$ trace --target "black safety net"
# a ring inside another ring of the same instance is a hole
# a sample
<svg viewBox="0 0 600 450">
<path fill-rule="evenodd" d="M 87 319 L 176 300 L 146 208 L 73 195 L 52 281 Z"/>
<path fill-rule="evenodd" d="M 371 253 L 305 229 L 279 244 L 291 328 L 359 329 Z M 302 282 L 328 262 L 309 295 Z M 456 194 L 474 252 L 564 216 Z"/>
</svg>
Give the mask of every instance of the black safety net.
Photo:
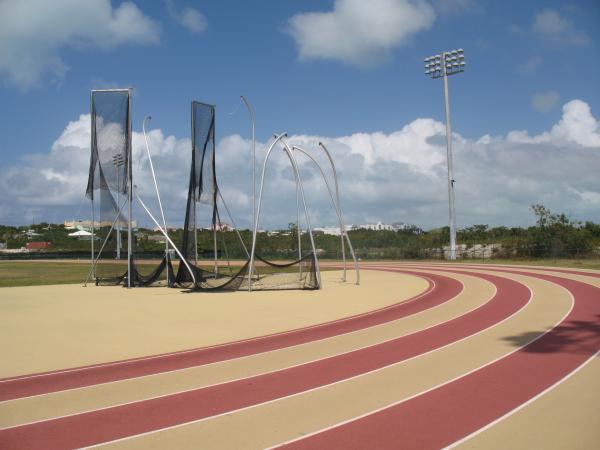
<svg viewBox="0 0 600 450">
<path fill-rule="evenodd" d="M 250 280 L 252 290 L 287 289 L 318 289 L 315 255 L 311 252 L 296 260 L 287 260 L 276 263 L 256 255 L 253 271 L 250 270 L 250 238 L 245 243 L 240 233 L 231 231 L 230 225 L 222 222 L 219 206 L 223 201 L 219 191 L 216 174 L 215 141 L 215 106 L 195 101 L 191 104 L 192 126 L 192 155 L 187 204 L 180 250 L 185 261 L 179 262 L 174 285 L 202 291 L 247 289 Z M 242 257 L 242 263 L 234 264 L 230 263 L 230 256 Z M 208 226 L 200 230 L 199 223 L 205 224 L 208 219 Z"/>
<path fill-rule="evenodd" d="M 127 285 L 128 257 L 128 200 L 131 172 L 131 91 L 127 89 L 118 90 L 96 90 L 91 92 L 91 157 L 86 195 L 90 198 L 95 212 L 94 223 L 94 256 L 97 260 L 93 272 L 95 283 L 99 285 Z M 130 256 L 132 263 L 131 286 L 145 286 L 154 285 L 166 277 L 163 272 L 171 267 L 170 261 L 166 255 L 157 267 L 156 262 L 149 264 L 135 264 L 136 230 L 136 222 L 132 219 L 132 252 Z"/>
</svg>

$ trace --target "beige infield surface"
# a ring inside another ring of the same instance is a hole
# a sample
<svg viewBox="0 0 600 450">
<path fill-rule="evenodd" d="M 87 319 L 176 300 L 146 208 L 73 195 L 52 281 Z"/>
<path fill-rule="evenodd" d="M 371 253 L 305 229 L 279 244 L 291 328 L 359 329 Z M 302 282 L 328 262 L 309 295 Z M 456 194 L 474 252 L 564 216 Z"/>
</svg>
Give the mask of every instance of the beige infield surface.
<svg viewBox="0 0 600 450">
<path fill-rule="evenodd" d="M 368 271 L 361 272 L 361 286 L 340 282 L 341 272 L 328 271 L 321 274 L 326 288 L 318 291 L 277 291 L 250 293 L 242 291 L 230 293 L 183 293 L 179 290 L 163 288 L 127 289 L 116 286 L 100 286 L 62 285 L 0 288 L 0 340 L 3 344 L 0 357 L 7 363 L 0 365 L 0 378 L 169 352 L 239 340 L 321 323 L 381 308 L 414 297 L 429 288 L 428 282 L 422 278 L 403 274 Z"/>
<path fill-rule="evenodd" d="M 313 325 L 379 309 L 417 296 L 429 290 L 428 276 L 452 277 L 463 289 L 445 302 L 417 313 L 377 325 L 307 343 L 204 365 L 7 401 L 0 402 L 0 449 L 2 429 L 124 405 L 280 371 L 371 347 L 441 325 L 488 306 L 498 293 L 496 285 L 481 276 L 499 277 L 527 286 L 530 295 L 523 307 L 480 331 L 416 356 L 377 369 L 288 396 L 169 427 L 104 442 L 98 447 L 132 449 L 261 449 L 293 441 L 417 397 L 507 357 L 562 322 L 573 308 L 575 298 L 559 284 L 534 277 L 534 273 L 549 274 L 600 288 L 600 277 L 555 272 L 547 267 L 527 269 L 528 275 L 500 272 L 489 266 L 404 264 L 383 264 L 418 271 L 422 277 L 407 274 L 361 270 L 361 286 L 340 282 L 341 272 L 323 272 L 324 289 L 317 291 L 193 294 L 161 288 L 127 290 L 119 287 L 44 286 L 0 289 L 0 338 L 2 343 L 0 378 L 163 353 L 234 341 Z M 600 381 L 600 358 L 595 356 L 545 393 L 493 424 L 456 443 L 457 447 L 480 449 L 600 449 Z M 528 337 L 515 343 L 514 336 Z"/>
</svg>

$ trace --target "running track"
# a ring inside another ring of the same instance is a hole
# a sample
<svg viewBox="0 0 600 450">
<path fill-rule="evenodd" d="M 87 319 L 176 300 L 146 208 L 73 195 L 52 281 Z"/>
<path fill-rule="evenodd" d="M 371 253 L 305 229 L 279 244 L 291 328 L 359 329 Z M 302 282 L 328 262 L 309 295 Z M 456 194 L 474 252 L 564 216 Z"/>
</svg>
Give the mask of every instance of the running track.
<svg viewBox="0 0 600 450">
<path fill-rule="evenodd" d="M 496 360 L 422 393 L 392 402 L 384 407 L 337 425 L 322 427 L 301 438 L 279 442 L 286 448 L 397 448 L 400 441 L 402 448 L 441 448 L 460 440 L 509 413 L 559 382 L 588 361 L 600 350 L 598 274 L 564 270 L 551 273 L 510 267 L 387 265 L 373 266 L 372 270 L 399 271 L 429 278 L 430 289 L 413 299 L 373 312 L 317 326 L 209 348 L 22 377 L 0 380 L 0 400 L 5 403 L 18 402 L 22 398 L 194 367 L 318 341 L 327 346 L 328 338 L 365 329 L 427 311 L 455 298 L 464 290 L 454 274 L 466 272 L 496 286 L 496 294 L 479 307 L 451 320 L 440 320 L 437 325 L 373 345 L 300 365 L 260 375 L 136 402 L 13 427 L 0 430 L 0 448 L 76 448 L 133 437 L 129 442 L 135 443 L 135 436 L 189 423 L 195 423 L 242 409 L 255 408 L 272 401 L 285 402 L 288 398 L 382 371 L 466 339 L 477 339 L 477 335 L 505 321 L 509 321 L 525 311 L 531 301 L 532 291 L 522 279 L 537 279 L 568 290 L 573 300 L 572 307 L 553 329 Z M 590 278 L 589 283 L 568 278 L 571 273 Z M 563 329 L 568 326 L 571 333 L 566 343 Z M 518 282 L 513 275 L 522 276 Z"/>
</svg>

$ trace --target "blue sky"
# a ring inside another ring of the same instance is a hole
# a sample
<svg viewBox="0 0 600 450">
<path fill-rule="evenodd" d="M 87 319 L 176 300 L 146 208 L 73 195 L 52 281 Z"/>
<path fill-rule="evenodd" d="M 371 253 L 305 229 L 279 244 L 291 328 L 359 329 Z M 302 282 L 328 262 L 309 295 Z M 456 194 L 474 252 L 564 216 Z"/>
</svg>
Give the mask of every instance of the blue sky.
<svg viewBox="0 0 600 450">
<path fill-rule="evenodd" d="M 245 110 L 239 106 L 239 94 L 247 96 L 257 112 L 257 138 L 263 145 L 274 132 L 285 130 L 308 144 L 318 137 L 349 145 L 337 150 L 340 158 L 359 154 L 375 170 L 374 161 L 399 163 L 412 184 L 442 182 L 428 197 L 413 201 L 403 196 L 410 192 L 392 172 L 382 183 L 380 210 L 372 198 L 344 200 L 352 221 L 406 221 L 429 227 L 445 224 L 443 170 L 443 146 L 436 141 L 439 123 L 444 121 L 442 81 L 428 79 L 423 73 L 423 58 L 447 49 L 465 48 L 467 71 L 450 79 L 453 131 L 458 134 L 457 164 L 470 153 L 490 152 L 496 158 L 513 151 L 528 158 L 549 144 L 557 168 L 574 159 L 573 166 L 585 168 L 600 155 L 596 118 L 600 116 L 600 88 L 598 82 L 600 30 L 600 4 L 596 1 L 565 1 L 378 0 L 366 3 L 353 0 L 303 1 L 146 1 L 125 2 L 104 0 L 81 2 L 65 1 L 0 1 L 0 149 L 2 156 L 0 171 L 7 175 L 35 176 L 35 170 L 54 164 L 52 148 L 59 148 L 67 126 L 88 112 L 90 88 L 134 87 L 134 129 L 139 132 L 144 115 L 153 114 L 152 127 L 180 142 L 182 155 L 189 135 L 189 103 L 193 98 L 217 105 L 217 139 L 241 135 L 240 149 L 229 149 L 228 158 L 245 158 L 249 126 Z M 456 190 L 460 227 L 475 223 L 530 224 L 529 204 L 541 201 L 578 219 L 600 220 L 600 187 L 591 173 L 562 179 L 558 170 L 557 192 L 548 192 L 542 172 L 538 188 L 520 185 L 508 194 L 499 187 L 484 194 L 506 199 L 492 209 L 473 178 Z M 27 195 L 17 199 L 4 197 L 0 202 L 0 223 L 25 223 L 30 215 L 58 221 L 78 208 L 85 186 L 78 192 L 44 202 Z M 381 145 L 398 145 L 399 158 L 382 147 L 362 150 L 357 137 L 350 142 L 345 137 L 380 134 L 390 139 L 418 119 L 430 120 L 424 140 L 432 144 L 430 166 L 410 160 L 410 139 Z M 324 225 L 332 219 L 316 199 L 315 213 Z M 569 131 L 551 131 L 570 117 L 577 122 Z M 513 183 L 523 184 L 531 175 L 515 172 Z M 240 200 L 235 206 L 243 217 L 248 215 L 246 202 Z M 511 132 L 525 130 L 529 140 L 511 138 Z M 266 223 L 273 226 L 288 222 L 283 216 Z M 396 200 L 386 197 L 389 189 L 400 191 Z M 480 179 L 485 179 L 485 169 L 472 167 L 467 174 L 481 170 Z M 461 198 L 473 201 L 473 209 L 461 204 Z M 511 171 L 510 162 L 493 170 Z M 366 180 L 362 191 L 377 189 Z M 582 136 L 578 120 L 589 125 Z M 566 111 L 563 107 L 576 99 L 579 103 Z"/>
</svg>

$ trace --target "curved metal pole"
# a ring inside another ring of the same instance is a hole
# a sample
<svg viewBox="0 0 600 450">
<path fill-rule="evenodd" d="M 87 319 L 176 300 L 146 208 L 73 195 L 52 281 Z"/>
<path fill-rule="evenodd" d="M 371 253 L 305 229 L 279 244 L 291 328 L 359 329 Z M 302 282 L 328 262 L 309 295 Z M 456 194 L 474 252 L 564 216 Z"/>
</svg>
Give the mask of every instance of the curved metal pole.
<svg viewBox="0 0 600 450">
<path fill-rule="evenodd" d="M 260 212 L 266 167 L 269 158 L 271 153 L 277 142 L 287 135 L 286 131 L 278 135 L 272 143 L 269 148 L 266 155 L 263 165 L 259 195 L 255 219 L 253 229 L 252 244 L 250 258 L 250 266 L 248 274 L 248 291 L 251 291 L 251 282 L 253 273 L 256 244 L 257 231 Z"/>
<path fill-rule="evenodd" d="M 172 245 L 174 249 L 180 257 L 180 261 L 185 265 L 189 272 L 193 281 L 195 287 L 196 285 L 196 280 L 193 272 L 190 266 L 177 247 L 169 237 L 165 230 L 164 231 L 158 222 L 150 212 L 136 191 L 135 195 L 137 199 L 140 203 L 143 208 L 168 241 Z"/>
<path fill-rule="evenodd" d="M 338 223 L 340 228 L 340 233 L 342 253 L 343 260 L 344 266 L 344 270 L 343 281 L 346 282 L 346 264 L 345 249 L 343 229 L 343 225 L 339 209 L 334 198 L 333 193 L 322 168 L 318 163 L 315 158 L 311 155 L 305 150 L 297 146 L 293 146 L 292 150 L 298 151 L 302 153 L 308 157 L 316 166 L 320 172 L 322 176 L 329 194 L 330 200 L 335 212 L 338 219 Z"/>
<path fill-rule="evenodd" d="M 144 118 L 142 129 L 144 137 L 146 150 L 149 161 L 150 166 L 155 188 L 161 215 L 163 223 L 164 229 L 167 230 L 167 226 L 163 208 L 155 174 L 152 158 L 149 149 L 146 130 L 146 122 L 151 120 L 153 118 L 149 115 Z M 168 239 L 165 243 L 165 257 L 168 258 L 169 244 Z M 170 283 L 169 277 L 169 273 L 167 270 L 167 283 Z"/>
<path fill-rule="evenodd" d="M 285 150 L 289 157 L 292 164 L 299 187 L 302 201 L 304 208 L 307 226 L 313 252 L 315 263 L 317 281 L 318 289 L 321 289 L 321 284 L 320 269 L 318 261 L 310 219 L 305 199 L 303 187 L 301 179 L 297 162 L 292 150 L 285 140 L 282 139 L 281 141 L 285 148 Z"/>
<path fill-rule="evenodd" d="M 336 169 L 335 164 L 332 157 L 330 153 L 323 143 L 319 141 L 318 146 L 324 151 L 328 158 L 330 162 L 333 171 L 335 187 L 337 203 L 339 213 L 343 228 L 342 233 L 345 236 L 354 262 L 357 278 L 356 284 L 358 285 L 360 281 L 359 266 L 357 259 L 355 255 L 354 250 L 346 230 L 342 212 L 340 199 L 338 178 Z"/>
<path fill-rule="evenodd" d="M 255 221 L 256 215 L 256 180 L 255 182 L 256 174 L 256 169 L 255 146 L 255 115 L 254 111 L 252 107 L 246 98 L 243 95 L 239 98 L 243 101 L 249 112 L 252 124 L 252 196 L 253 202 L 252 223 L 256 222 Z"/>
</svg>

